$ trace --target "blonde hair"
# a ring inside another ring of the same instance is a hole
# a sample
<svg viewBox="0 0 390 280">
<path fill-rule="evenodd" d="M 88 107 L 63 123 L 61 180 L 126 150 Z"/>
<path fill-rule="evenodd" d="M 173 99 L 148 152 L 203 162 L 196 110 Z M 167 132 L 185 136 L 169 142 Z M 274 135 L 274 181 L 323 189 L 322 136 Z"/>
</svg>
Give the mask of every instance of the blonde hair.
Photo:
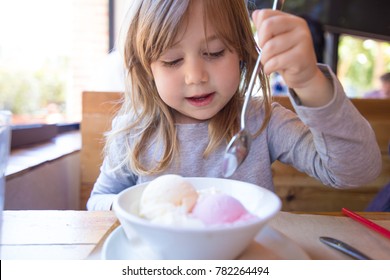
<svg viewBox="0 0 390 280">
<path fill-rule="evenodd" d="M 236 93 L 224 108 L 209 120 L 208 128 L 210 142 L 204 153 L 205 158 L 223 142 L 227 143 L 239 129 L 239 117 L 244 95 L 258 54 L 246 6 L 244 0 L 165 0 L 161 1 L 151 0 L 134 0 L 131 8 L 129 25 L 125 39 L 124 52 L 124 58 L 128 76 L 126 89 L 122 106 L 118 113 L 112 129 L 106 136 L 105 152 L 115 168 L 120 169 L 126 166 L 138 175 L 146 175 L 159 173 L 168 167 L 174 159 L 179 147 L 172 110 L 161 100 L 154 83 L 151 68 L 151 63 L 159 58 L 162 53 L 174 43 L 180 26 L 185 23 L 188 18 L 188 9 L 191 1 L 203 1 L 204 7 L 204 21 L 208 20 L 216 31 L 218 37 L 224 42 L 228 49 L 236 51 L 241 60 L 242 66 L 241 72 L 242 82 Z M 263 95 L 258 99 L 265 110 L 265 119 L 254 137 L 258 136 L 266 126 L 270 116 L 270 103 L 268 79 L 261 69 L 259 74 Z M 154 166 L 147 166 L 141 159 L 147 150 L 154 148 L 156 157 Z"/>
</svg>

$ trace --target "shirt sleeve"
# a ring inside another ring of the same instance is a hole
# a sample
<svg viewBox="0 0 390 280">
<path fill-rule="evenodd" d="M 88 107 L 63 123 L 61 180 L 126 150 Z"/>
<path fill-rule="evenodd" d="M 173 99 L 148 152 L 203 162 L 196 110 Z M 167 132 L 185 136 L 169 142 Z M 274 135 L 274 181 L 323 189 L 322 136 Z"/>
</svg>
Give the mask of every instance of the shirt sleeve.
<svg viewBox="0 0 390 280">
<path fill-rule="evenodd" d="M 297 169 L 320 180 L 325 184 L 340 188 L 355 187 L 365 184 L 375 179 L 381 171 L 381 154 L 373 131 L 370 125 L 357 110 L 345 94 L 343 89 L 337 78 L 327 66 L 319 65 L 320 69 L 332 83 L 334 91 L 332 100 L 324 106 L 315 108 L 302 106 L 294 92 L 290 92 L 290 99 L 297 114 L 292 112 L 277 104 L 273 104 L 273 110 L 270 123 L 268 127 L 268 140 L 272 161 L 279 160 L 284 163 L 292 165 Z"/>
<path fill-rule="evenodd" d="M 129 172 L 125 172 L 124 170 L 114 170 L 109 166 L 108 159 L 105 159 L 100 169 L 100 173 L 96 182 L 95 183 L 91 193 L 91 195 L 87 203 L 87 210 L 111 210 L 112 206 L 117 194 L 126 189 L 136 184 L 137 178 L 135 175 Z"/>
</svg>

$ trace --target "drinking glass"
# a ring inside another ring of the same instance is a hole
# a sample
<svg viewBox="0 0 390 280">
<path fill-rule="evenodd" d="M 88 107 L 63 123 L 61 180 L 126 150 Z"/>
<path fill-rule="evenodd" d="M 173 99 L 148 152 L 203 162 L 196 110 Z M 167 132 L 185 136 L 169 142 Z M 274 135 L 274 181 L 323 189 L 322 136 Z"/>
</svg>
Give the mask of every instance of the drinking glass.
<svg viewBox="0 0 390 280">
<path fill-rule="evenodd" d="M 10 150 L 11 128 L 10 130 L 11 113 L 8 111 L 0 111 L 0 241 L 3 234 L 1 234 L 2 228 L 4 202 L 5 184 L 5 173 L 9 156 Z"/>
</svg>

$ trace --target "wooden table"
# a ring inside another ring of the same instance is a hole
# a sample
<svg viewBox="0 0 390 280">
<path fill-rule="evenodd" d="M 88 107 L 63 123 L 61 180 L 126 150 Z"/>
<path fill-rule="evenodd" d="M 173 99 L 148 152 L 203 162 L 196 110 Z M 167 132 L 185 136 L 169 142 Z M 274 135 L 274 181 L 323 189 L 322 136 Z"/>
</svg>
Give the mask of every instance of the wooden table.
<svg viewBox="0 0 390 280">
<path fill-rule="evenodd" d="M 1 247 L 1 260 L 16 259 L 22 260 L 31 259 L 99 259 L 100 250 L 105 239 L 119 224 L 113 212 L 109 211 L 100 212 L 76 211 L 50 211 L 42 210 L 26 211 L 3 211 L 3 225 Z M 311 259 L 350 259 L 349 257 L 322 244 L 319 240 L 319 236 L 330 236 L 344 241 L 366 253 L 374 259 L 390 259 L 390 240 L 349 218 L 344 216 L 340 213 L 295 213 L 281 212 L 269 223 L 272 228 L 282 233 L 301 247 Z M 367 213 L 358 213 L 374 221 L 385 228 L 390 229 L 390 213 Z"/>
</svg>

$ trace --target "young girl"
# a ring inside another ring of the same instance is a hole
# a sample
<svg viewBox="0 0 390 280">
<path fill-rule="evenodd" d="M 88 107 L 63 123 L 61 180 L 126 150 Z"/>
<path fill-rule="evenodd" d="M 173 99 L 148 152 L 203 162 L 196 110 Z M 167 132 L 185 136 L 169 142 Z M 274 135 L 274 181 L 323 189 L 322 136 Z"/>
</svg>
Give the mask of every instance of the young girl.
<svg viewBox="0 0 390 280">
<path fill-rule="evenodd" d="M 125 189 L 140 183 L 149 181 L 163 174 L 177 174 L 188 177 L 222 177 L 222 165 L 227 144 L 239 128 L 239 120 L 245 89 L 248 84 L 258 54 L 248 14 L 244 0 L 135 0 L 129 14 L 130 22 L 125 42 L 124 56 L 127 69 L 129 86 L 126 90 L 123 105 L 113 123 L 112 129 L 107 135 L 104 163 L 87 205 L 88 210 L 109 210 L 116 194 Z M 328 185 L 342 188 L 358 186 L 372 180 L 379 174 L 381 167 L 381 158 L 374 134 L 368 123 L 350 103 L 337 79 L 327 66 L 317 66 L 309 30 L 304 20 L 279 11 L 264 10 L 253 13 L 253 21 L 257 30 L 258 45 L 262 50 L 262 69 L 259 74 L 263 93 L 252 99 L 247 123 L 253 136 L 250 154 L 231 178 L 246 181 L 273 190 L 271 164 L 277 160 L 291 165 Z M 290 97 L 297 115 L 270 100 L 267 76 L 274 71 L 280 73 L 290 89 Z"/>
</svg>

